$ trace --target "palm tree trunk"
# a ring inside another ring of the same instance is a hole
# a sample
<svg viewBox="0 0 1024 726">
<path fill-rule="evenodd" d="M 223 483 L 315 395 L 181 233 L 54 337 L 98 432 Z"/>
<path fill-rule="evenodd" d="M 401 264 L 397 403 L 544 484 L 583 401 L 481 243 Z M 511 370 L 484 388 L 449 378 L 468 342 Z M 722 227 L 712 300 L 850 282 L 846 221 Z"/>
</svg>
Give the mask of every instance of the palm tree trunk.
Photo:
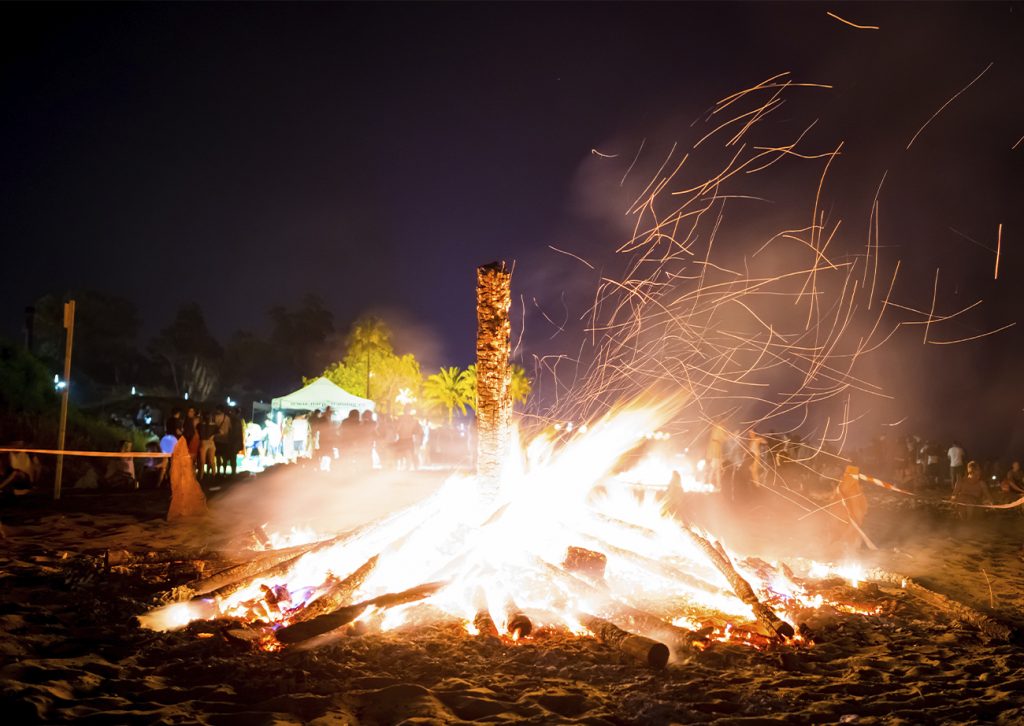
<svg viewBox="0 0 1024 726">
<path fill-rule="evenodd" d="M 511 275 L 504 262 L 495 262 L 477 268 L 477 316 L 478 320 L 477 341 L 477 417 L 478 437 L 477 473 L 482 491 L 493 495 L 497 493 L 510 438 L 512 404 L 510 394 L 510 365 L 511 335 L 509 313 L 511 302 Z"/>
</svg>

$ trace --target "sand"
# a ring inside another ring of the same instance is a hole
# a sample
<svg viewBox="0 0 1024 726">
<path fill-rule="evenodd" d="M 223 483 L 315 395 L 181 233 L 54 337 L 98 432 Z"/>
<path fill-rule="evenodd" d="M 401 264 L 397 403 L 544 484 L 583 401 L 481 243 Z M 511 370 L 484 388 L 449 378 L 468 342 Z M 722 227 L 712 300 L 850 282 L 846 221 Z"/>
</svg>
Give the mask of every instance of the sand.
<svg viewBox="0 0 1024 726">
<path fill-rule="evenodd" d="M 265 652 L 226 622 L 200 622 L 175 633 L 140 630 L 133 616 L 145 612 L 168 577 L 188 575 L 159 565 L 105 571 L 96 565 L 103 548 L 138 552 L 235 547 L 244 527 L 229 527 L 214 515 L 194 523 L 169 525 L 160 518 L 165 502 L 158 494 L 133 493 L 115 496 L 70 497 L 57 509 L 50 504 L 4 512 L 0 580 L 0 712 L 10 724 L 72 722 L 114 724 L 198 723 L 225 726 L 259 724 L 377 724 L 530 723 L 535 724 L 1024 723 L 1024 652 L 1019 643 L 986 642 L 976 631 L 898 590 L 867 585 L 847 593 L 853 600 L 880 610 L 876 615 L 825 613 L 816 618 L 814 646 L 755 648 L 719 642 L 654 672 L 594 640 L 549 633 L 515 644 L 488 637 L 469 638 L 454 622 L 344 638 L 318 649 Z M 867 529 L 881 550 L 859 555 L 862 563 L 900 572 L 1015 627 L 1024 626 L 1024 565 L 1017 555 L 1024 532 L 1024 518 L 1014 512 L 989 514 L 962 525 L 941 508 L 909 506 L 904 500 L 874 497 Z M 434 479 L 427 479 L 410 499 L 432 489 Z M 750 524 L 747 546 L 757 546 L 756 526 Z"/>
</svg>

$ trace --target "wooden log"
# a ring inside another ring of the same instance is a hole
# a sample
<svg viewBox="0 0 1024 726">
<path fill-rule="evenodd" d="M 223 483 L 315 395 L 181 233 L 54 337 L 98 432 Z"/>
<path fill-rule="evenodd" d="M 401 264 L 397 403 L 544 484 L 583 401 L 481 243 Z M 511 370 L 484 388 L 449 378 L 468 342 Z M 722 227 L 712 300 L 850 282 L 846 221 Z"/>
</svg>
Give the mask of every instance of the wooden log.
<svg viewBox="0 0 1024 726">
<path fill-rule="evenodd" d="M 256 543 L 264 550 L 270 549 L 272 542 L 263 525 L 261 525 L 251 530 L 251 535 Z"/>
<path fill-rule="evenodd" d="M 649 638 L 626 631 L 606 620 L 586 613 L 582 613 L 577 616 L 580 622 L 602 642 L 623 652 L 656 669 L 664 668 L 668 661 L 670 654 L 669 648 L 664 644 Z"/>
<path fill-rule="evenodd" d="M 309 620 L 280 628 L 275 634 L 278 641 L 284 644 L 292 644 L 305 641 L 341 627 L 355 620 L 371 607 L 386 609 L 428 598 L 445 586 L 448 582 L 430 582 L 396 593 L 390 593 L 358 603 L 342 607 L 334 611 Z"/>
<path fill-rule="evenodd" d="M 253 568 L 245 568 L 241 571 L 245 573 L 223 585 L 207 592 L 197 593 L 193 599 L 200 598 L 211 598 L 222 599 L 247 586 L 254 581 L 260 579 L 272 579 L 286 576 L 298 563 L 301 559 L 309 555 L 329 549 L 340 544 L 346 539 L 342 536 L 326 540 L 312 545 L 297 554 L 286 555 L 282 561 L 273 556 L 260 561 L 260 565 Z M 277 562 L 268 568 L 266 562 Z"/>
<path fill-rule="evenodd" d="M 546 569 L 570 589 L 575 590 L 577 594 L 587 597 L 593 606 L 599 606 L 608 611 L 610 617 L 619 622 L 625 622 L 630 625 L 665 638 L 675 645 L 686 648 L 692 647 L 693 642 L 704 639 L 693 631 L 669 623 L 655 615 L 614 599 L 608 592 L 599 590 L 589 583 L 572 574 L 545 562 Z"/>
<path fill-rule="evenodd" d="M 295 612 L 289 619 L 293 622 L 302 622 L 336 610 L 344 605 L 349 604 L 355 591 L 360 587 L 369 575 L 375 568 L 379 557 L 375 555 L 345 578 L 336 583 L 301 609 Z"/>
<path fill-rule="evenodd" d="M 785 640 L 795 637 L 795 630 L 791 625 L 780 619 L 770 607 L 760 601 L 748 582 L 736 571 L 723 549 L 695 532 L 689 524 L 684 521 L 681 529 L 704 553 L 726 578 L 739 598 L 751 607 L 757 620 L 766 630 L 770 636 Z"/>
<path fill-rule="evenodd" d="M 602 542 L 596 538 L 589 535 L 584 535 L 584 539 L 593 543 L 595 547 L 600 547 L 610 553 L 650 572 L 664 578 L 678 581 L 696 589 L 715 595 L 725 595 L 727 591 L 698 577 L 667 564 L 652 559 L 640 554 Z"/>
<path fill-rule="evenodd" d="M 581 574 L 596 580 L 602 580 L 605 574 L 607 562 L 607 556 L 600 552 L 576 546 L 569 546 L 562 566 L 568 571 Z"/>
<path fill-rule="evenodd" d="M 508 634 L 512 639 L 517 641 L 522 638 L 527 637 L 532 633 L 533 627 L 532 621 L 526 614 L 521 611 L 516 603 L 511 598 L 506 601 L 505 607 L 506 619 L 506 630 Z"/>
<path fill-rule="evenodd" d="M 158 596 L 163 602 L 171 602 L 192 599 L 206 594 L 232 583 L 239 582 L 244 585 L 253 577 L 285 561 L 290 560 L 328 542 L 333 543 L 340 541 L 339 537 L 322 542 L 309 544 L 268 552 L 259 552 L 254 558 L 219 570 L 208 576 L 171 589 Z"/>
<path fill-rule="evenodd" d="M 1013 629 L 966 605 L 927 588 L 901 574 L 874 568 L 865 573 L 864 579 L 893 585 L 902 589 L 919 599 L 961 621 L 970 624 L 992 640 L 1007 642 L 1013 638 Z"/>
<path fill-rule="evenodd" d="M 477 327 L 476 350 L 477 382 L 477 474 L 482 491 L 492 495 L 497 494 L 511 434 L 511 370 L 509 360 L 511 349 L 511 330 L 509 314 L 511 303 L 511 273 L 504 262 L 494 262 L 477 268 Z"/>
<path fill-rule="evenodd" d="M 205 548 L 197 550 L 179 551 L 175 550 L 165 551 L 150 551 L 142 553 L 131 552 L 126 550 L 104 550 L 103 555 L 104 566 L 107 570 L 112 566 L 127 566 L 157 564 L 163 564 L 175 562 L 207 561 L 216 554 Z"/>
<path fill-rule="evenodd" d="M 498 637 L 499 633 L 496 625 L 488 610 L 486 608 L 476 612 L 473 620 L 473 624 L 477 631 L 477 634 L 481 636 L 489 636 Z"/>
</svg>

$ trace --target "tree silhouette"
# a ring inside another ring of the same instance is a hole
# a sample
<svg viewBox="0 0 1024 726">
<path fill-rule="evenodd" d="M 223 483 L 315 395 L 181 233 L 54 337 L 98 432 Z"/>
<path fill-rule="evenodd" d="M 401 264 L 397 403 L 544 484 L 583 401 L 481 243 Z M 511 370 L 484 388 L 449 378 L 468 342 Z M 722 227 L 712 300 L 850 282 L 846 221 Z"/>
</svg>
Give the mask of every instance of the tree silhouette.
<svg viewBox="0 0 1024 726">
<path fill-rule="evenodd" d="M 170 325 L 163 329 L 150 345 L 151 352 L 166 363 L 176 395 L 180 396 L 187 392 L 194 398 L 201 400 L 209 398 L 215 387 L 219 377 L 219 368 L 223 354 L 221 346 L 208 330 L 201 308 L 195 302 L 180 307 Z"/>
</svg>

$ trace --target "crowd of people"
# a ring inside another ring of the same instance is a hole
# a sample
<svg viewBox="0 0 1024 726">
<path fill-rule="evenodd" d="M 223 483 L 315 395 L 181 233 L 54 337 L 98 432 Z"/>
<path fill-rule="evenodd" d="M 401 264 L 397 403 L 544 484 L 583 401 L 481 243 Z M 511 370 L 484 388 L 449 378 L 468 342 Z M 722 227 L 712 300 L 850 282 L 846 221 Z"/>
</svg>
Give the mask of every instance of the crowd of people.
<svg viewBox="0 0 1024 726">
<path fill-rule="evenodd" d="M 276 464 L 301 463 L 323 470 L 367 471 L 372 468 L 414 471 L 421 467 L 426 457 L 452 464 L 465 463 L 469 450 L 465 436 L 442 429 L 431 431 L 411 413 L 378 416 L 371 411 L 350 410 L 344 419 L 337 421 L 331 407 L 292 415 L 273 412 L 247 422 L 237 407 L 218 406 L 210 410 L 174 408 L 165 418 L 152 410 L 144 412 L 146 429 L 151 431 L 157 419 L 163 422 L 164 436 L 146 446 L 154 454 L 171 454 L 179 439 L 184 439 L 200 482 L 236 475 L 240 470 L 257 471 Z M 112 459 L 102 480 L 105 486 L 116 488 L 156 488 L 166 483 L 169 469 L 166 457 L 143 458 L 138 468 L 130 458 Z M 123 450 L 130 451 L 131 445 L 125 440 Z M 453 438 L 462 445 L 450 446 Z M 95 485 L 86 481 L 86 488 Z"/>
</svg>

